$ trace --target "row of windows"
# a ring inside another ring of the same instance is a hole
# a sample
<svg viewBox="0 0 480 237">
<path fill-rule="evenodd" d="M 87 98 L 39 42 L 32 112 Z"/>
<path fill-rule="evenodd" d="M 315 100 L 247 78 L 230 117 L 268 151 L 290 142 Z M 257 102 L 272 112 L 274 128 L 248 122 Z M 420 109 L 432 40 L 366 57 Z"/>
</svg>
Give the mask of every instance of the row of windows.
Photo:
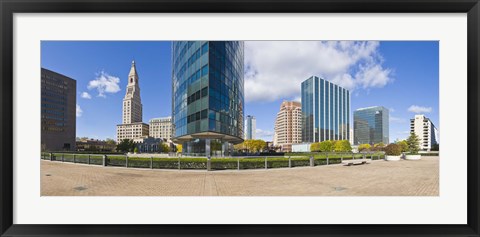
<svg viewBox="0 0 480 237">
<path fill-rule="evenodd" d="M 208 87 L 205 87 L 200 90 L 197 91 L 190 96 L 188 97 L 187 101 L 187 105 L 188 105 L 208 95 Z"/>
</svg>

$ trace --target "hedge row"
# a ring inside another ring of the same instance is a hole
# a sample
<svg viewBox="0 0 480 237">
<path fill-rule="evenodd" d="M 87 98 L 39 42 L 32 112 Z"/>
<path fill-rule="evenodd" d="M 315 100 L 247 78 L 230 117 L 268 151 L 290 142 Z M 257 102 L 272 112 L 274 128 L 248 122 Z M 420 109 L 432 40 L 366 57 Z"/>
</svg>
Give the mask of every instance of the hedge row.
<svg viewBox="0 0 480 237">
<path fill-rule="evenodd" d="M 180 165 L 178 158 L 144 158 L 132 157 L 128 158 L 128 164 L 125 156 L 113 155 L 107 155 L 107 166 L 115 166 L 141 168 L 168 169 L 182 169 L 207 169 L 207 158 L 180 158 Z M 265 158 L 211 158 L 211 170 L 240 169 L 265 169 Z M 297 167 L 310 165 L 310 160 L 308 156 L 291 157 L 290 164 L 288 158 L 281 157 L 267 157 L 267 168 Z M 88 163 L 88 155 L 81 155 L 75 154 L 75 160 L 73 154 L 63 154 L 63 162 Z M 103 155 L 90 155 L 90 164 L 99 165 L 103 164 Z M 330 153 L 328 161 L 328 164 L 340 164 L 342 159 L 340 155 L 336 156 Z M 314 158 L 314 166 L 327 165 L 327 160 L 324 156 L 319 158 Z M 54 153 L 51 160 L 62 161 L 62 154 Z M 383 159 L 384 155 L 380 155 L 371 157 L 373 159 Z M 50 159 L 49 154 L 48 156 L 42 155 L 42 159 Z M 352 159 L 351 155 L 342 158 L 346 160 Z M 363 156 L 355 156 L 355 158 L 360 158 Z"/>
</svg>

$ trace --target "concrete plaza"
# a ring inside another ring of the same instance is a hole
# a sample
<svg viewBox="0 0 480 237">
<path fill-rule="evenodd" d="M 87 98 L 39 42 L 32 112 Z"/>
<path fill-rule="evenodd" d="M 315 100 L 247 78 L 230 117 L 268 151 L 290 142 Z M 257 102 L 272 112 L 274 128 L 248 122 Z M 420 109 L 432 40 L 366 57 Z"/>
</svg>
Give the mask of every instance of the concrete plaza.
<svg viewBox="0 0 480 237">
<path fill-rule="evenodd" d="M 184 170 L 158 170 L 117 167 L 108 167 L 56 162 L 41 160 L 41 196 L 48 196 L 435 196 L 439 195 L 439 157 L 422 157 L 422 160 L 416 161 L 403 160 L 399 161 L 373 161 L 369 164 L 352 166 L 334 165 L 310 167 L 286 168 L 263 170 L 194 171 Z"/>
</svg>

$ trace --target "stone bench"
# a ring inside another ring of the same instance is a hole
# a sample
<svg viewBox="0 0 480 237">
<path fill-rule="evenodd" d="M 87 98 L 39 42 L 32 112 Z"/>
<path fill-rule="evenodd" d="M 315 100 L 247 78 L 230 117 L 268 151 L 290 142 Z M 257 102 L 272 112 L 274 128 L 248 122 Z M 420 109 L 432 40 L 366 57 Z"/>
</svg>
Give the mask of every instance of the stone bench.
<svg viewBox="0 0 480 237">
<path fill-rule="evenodd" d="M 343 159 L 342 164 L 349 166 L 351 165 L 362 164 L 366 164 L 370 162 L 372 160 L 370 159 L 352 159 L 350 160 L 344 160 Z"/>
</svg>

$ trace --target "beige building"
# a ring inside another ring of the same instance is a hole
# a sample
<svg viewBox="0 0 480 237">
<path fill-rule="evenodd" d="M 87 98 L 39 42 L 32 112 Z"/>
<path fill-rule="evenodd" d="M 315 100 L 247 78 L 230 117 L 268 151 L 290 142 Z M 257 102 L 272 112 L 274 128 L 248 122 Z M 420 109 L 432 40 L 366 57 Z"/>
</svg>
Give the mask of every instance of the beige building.
<svg viewBox="0 0 480 237">
<path fill-rule="evenodd" d="M 171 141 L 172 135 L 172 119 L 169 115 L 169 117 L 157 118 L 151 119 L 149 122 L 149 136 L 155 138 L 160 138 L 168 140 L 166 141 Z"/>
<path fill-rule="evenodd" d="M 280 105 L 280 110 L 277 114 L 275 124 L 274 145 L 283 147 L 281 150 L 287 152 L 291 152 L 292 148 L 292 144 L 301 143 L 302 135 L 302 118 L 301 103 L 293 101 L 285 101 Z"/>
<path fill-rule="evenodd" d="M 142 122 L 142 106 L 140 94 L 139 81 L 138 75 L 134 60 L 132 63 L 131 68 L 128 77 L 128 82 L 125 96 L 123 101 L 122 118 L 122 124 L 117 125 L 117 143 L 124 139 L 135 139 L 143 137 L 148 137 L 149 133 L 149 125 Z"/>
</svg>

